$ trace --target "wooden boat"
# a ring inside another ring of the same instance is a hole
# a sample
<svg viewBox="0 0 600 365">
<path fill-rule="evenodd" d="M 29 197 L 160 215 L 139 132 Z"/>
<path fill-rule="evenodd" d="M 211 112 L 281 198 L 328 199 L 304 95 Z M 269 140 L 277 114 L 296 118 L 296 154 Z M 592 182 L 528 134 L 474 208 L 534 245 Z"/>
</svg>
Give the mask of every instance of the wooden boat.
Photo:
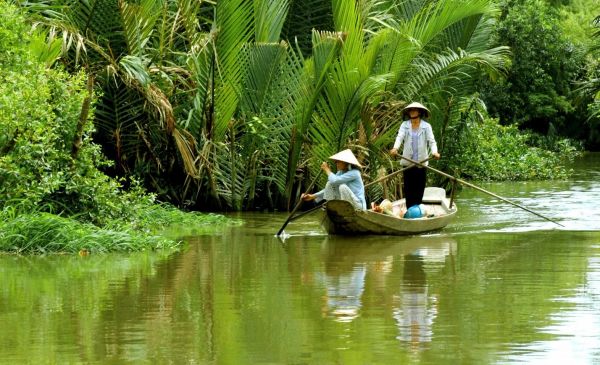
<svg viewBox="0 0 600 365">
<path fill-rule="evenodd" d="M 450 223 L 458 212 L 455 203 L 450 209 L 450 200 L 446 197 L 444 189 L 435 187 L 426 187 L 423 202 L 427 209 L 430 216 L 416 219 L 409 219 L 399 218 L 370 210 L 356 210 L 349 202 L 342 200 L 332 200 L 327 202 L 324 209 L 325 215 L 322 225 L 329 234 L 348 235 L 411 235 L 440 230 Z M 393 207 L 405 207 L 405 199 L 393 202 Z"/>
</svg>

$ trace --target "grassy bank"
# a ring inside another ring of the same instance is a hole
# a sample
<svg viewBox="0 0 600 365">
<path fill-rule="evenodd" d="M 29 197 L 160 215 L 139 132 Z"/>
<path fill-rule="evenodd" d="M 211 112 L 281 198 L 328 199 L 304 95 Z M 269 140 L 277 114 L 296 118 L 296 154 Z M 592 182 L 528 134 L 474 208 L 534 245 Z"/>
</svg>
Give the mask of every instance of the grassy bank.
<svg viewBox="0 0 600 365">
<path fill-rule="evenodd" d="M 162 205 L 154 205 L 140 211 L 138 216 L 129 221 L 113 221 L 102 228 L 92 224 L 43 212 L 20 214 L 13 214 L 9 209 L 0 213 L 0 251 L 7 253 L 20 254 L 76 253 L 87 255 L 92 253 L 123 252 L 165 249 L 179 249 L 183 242 L 178 238 L 193 232 L 202 231 L 215 232 L 229 225 L 238 223 L 221 215 L 183 212 L 171 207 Z"/>
</svg>

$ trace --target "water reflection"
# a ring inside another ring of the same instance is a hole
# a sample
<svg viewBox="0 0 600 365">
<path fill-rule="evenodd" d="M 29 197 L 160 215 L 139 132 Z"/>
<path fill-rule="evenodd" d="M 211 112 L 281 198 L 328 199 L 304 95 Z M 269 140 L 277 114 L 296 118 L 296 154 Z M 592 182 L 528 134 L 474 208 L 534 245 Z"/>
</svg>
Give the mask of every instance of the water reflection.
<svg viewBox="0 0 600 365">
<path fill-rule="evenodd" d="M 400 294 L 396 299 L 398 306 L 394 311 L 394 317 L 398 324 L 399 334 L 398 339 L 409 344 L 412 350 L 416 351 L 422 349 L 424 344 L 431 341 L 432 335 L 432 325 L 437 313 L 436 301 L 435 297 L 429 297 L 426 279 L 426 274 L 423 267 L 423 257 L 415 254 L 404 255 L 404 262 L 403 281 L 400 290 Z"/>
<path fill-rule="evenodd" d="M 437 307 L 438 295 L 430 294 L 427 282 L 427 274 L 425 268 L 426 263 L 444 264 L 448 258 L 451 262 L 456 250 L 456 242 L 447 236 L 446 238 L 437 239 L 436 246 L 424 245 L 403 256 L 403 264 L 402 281 L 399 294 L 394 298 L 395 306 L 393 316 L 397 323 L 399 334 L 397 338 L 402 342 L 408 345 L 413 353 L 426 349 L 426 344 L 432 341 L 433 332 L 432 327 L 438 311 Z"/>
<path fill-rule="evenodd" d="M 540 364 L 559 363 L 582 364 L 600 364 L 600 352 L 597 345 L 600 338 L 600 282 L 600 246 L 595 246 L 597 256 L 589 258 L 588 271 L 582 285 L 570 291 L 569 295 L 561 295 L 552 299 L 556 302 L 563 304 L 570 309 L 554 313 L 551 317 L 551 324 L 541 328 L 540 332 L 552 335 L 551 339 L 529 343 L 512 348 L 504 358 L 503 363 L 509 364 L 514 363 Z"/>
<path fill-rule="evenodd" d="M 308 364 L 391 364 L 395 363 L 458 364 L 550 363 L 557 357 L 580 364 L 600 363 L 600 240 L 598 208 L 582 220 L 590 231 L 536 230 L 536 217 L 503 210 L 485 197 L 462 198 L 457 221 L 439 234 L 415 237 L 337 237 L 324 235 L 316 215 L 293 223 L 287 229 L 291 236 L 283 243 L 273 236 L 287 215 L 242 213 L 245 225 L 225 230 L 218 235 L 189 237 L 187 249 L 176 253 L 155 252 L 121 255 L 22 257 L 0 256 L 0 363 L 73 363 Z M 527 185 L 532 189 L 522 194 L 520 184 L 500 184 L 497 192 L 548 206 L 549 214 L 565 211 L 575 204 L 594 205 L 599 183 L 595 174 L 592 180 Z M 509 231 L 515 225 L 531 232 Z"/>
<path fill-rule="evenodd" d="M 337 321 L 342 322 L 350 322 L 358 316 L 361 305 L 361 297 L 364 290 L 366 271 L 366 265 L 358 265 L 353 267 L 348 271 L 341 271 L 337 268 L 327 267 L 323 275 L 322 280 L 326 288 L 326 313 Z"/>
<path fill-rule="evenodd" d="M 449 236 L 427 237 L 365 237 L 361 239 L 352 239 L 331 236 L 324 238 L 321 245 L 324 256 L 324 270 L 316 274 L 318 281 L 324 285 L 324 316 L 338 322 L 351 322 L 361 315 L 366 284 L 376 293 L 379 299 L 377 305 L 391 304 L 390 313 L 397 323 L 400 333 L 398 340 L 417 345 L 431 340 L 431 327 L 436 311 L 435 307 L 436 297 L 428 294 L 425 265 L 429 265 L 431 270 L 436 271 L 446 266 L 446 261 L 453 261 L 448 258 L 456 252 L 456 241 Z M 389 290 L 390 285 L 397 286 L 397 290 Z M 365 295 L 372 296 L 370 292 Z"/>
</svg>

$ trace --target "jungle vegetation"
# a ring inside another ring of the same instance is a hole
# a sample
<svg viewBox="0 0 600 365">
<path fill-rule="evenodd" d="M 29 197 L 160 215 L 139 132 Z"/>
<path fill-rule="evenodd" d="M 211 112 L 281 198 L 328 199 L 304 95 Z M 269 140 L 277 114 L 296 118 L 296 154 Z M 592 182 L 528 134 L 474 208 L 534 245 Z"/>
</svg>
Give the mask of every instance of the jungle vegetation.
<svg viewBox="0 0 600 365">
<path fill-rule="evenodd" d="M 71 74 L 60 68 L 49 67 L 60 52 L 61 42 L 46 43 L 47 34 L 42 31 L 32 31 L 16 7 L 0 1 L 0 130 L 0 251 L 16 253 L 79 252 L 86 254 L 90 252 L 123 251 L 179 247 L 181 242 L 176 237 L 163 234 L 162 228 L 178 224 L 189 227 L 215 226 L 226 222 L 223 216 L 185 213 L 168 204 L 160 204 L 152 194 L 148 194 L 134 180 L 129 180 L 129 190 L 122 189 L 123 181 L 108 176 L 100 170 L 111 163 L 101 154 L 101 146 L 92 142 L 95 96 L 90 80 L 83 71 Z"/>
<path fill-rule="evenodd" d="M 226 0 L 212 1 L 182 0 L 37 0 L 15 2 L 24 13 L 30 27 L 16 30 L 0 26 L 15 34 L 28 34 L 28 51 L 37 61 L 37 67 L 63 78 L 48 90 L 62 90 L 77 79 L 77 98 L 66 95 L 49 106 L 56 119 L 55 144 L 63 143 L 63 156 L 53 161 L 62 174 L 71 173 L 75 180 L 85 175 L 82 171 L 115 184 L 111 192 L 136 188 L 135 180 L 163 201 L 191 210 L 287 209 L 298 197 L 306 181 L 317 172 L 320 162 L 341 149 L 352 148 L 366 166 L 363 172 L 367 181 L 397 167 L 387 153 L 397 131 L 402 106 L 416 99 L 426 104 L 434 112 L 431 121 L 444 157 L 437 166 L 477 179 L 534 179 L 563 178 L 568 172 L 563 163 L 576 155 L 576 144 L 563 139 L 561 128 L 548 139 L 550 128 L 538 128 L 538 123 L 568 125 L 565 112 L 576 109 L 565 105 L 575 99 L 575 82 L 579 80 L 580 126 L 593 127 L 598 115 L 587 111 L 597 90 L 591 45 L 578 48 L 579 59 L 559 60 L 549 68 L 562 70 L 560 84 L 552 72 L 538 80 L 546 86 L 534 90 L 522 83 L 518 94 L 539 98 L 541 106 L 549 96 L 554 111 L 531 109 L 530 104 L 505 104 L 506 95 L 516 94 L 510 80 L 532 71 L 519 69 L 530 64 L 515 57 L 523 57 L 508 35 L 526 37 L 525 32 L 503 31 L 528 20 L 509 16 L 513 7 L 535 8 L 535 0 L 500 3 L 492 0 L 415 0 L 403 2 L 387 0 Z M 89 211 L 87 196 L 72 193 L 75 183 L 68 178 L 44 185 L 39 197 L 53 201 L 66 201 L 78 211 Z M 22 119 L 0 137 L 3 151 L 21 130 Z M 564 50 L 560 42 L 538 57 L 549 60 Z M 79 172 L 71 167 L 74 155 L 82 161 Z M 381 196 L 381 186 L 369 192 L 372 200 Z M 531 39 L 530 45 L 543 48 L 546 43 Z M 79 147 L 85 136 L 90 153 Z M 41 171 L 35 166 L 24 166 L 24 172 Z M 44 127 L 48 118 L 41 116 L 35 120 Z M 531 114 L 511 116 L 514 109 Z M 42 183 L 42 178 L 33 175 L 26 178 Z M 542 18 L 542 24 L 552 24 L 552 18 Z M 30 181 L 14 175 L 15 182 Z M 51 207 L 56 213 L 65 208 Z M 11 78 L 22 74 L 18 69 Z"/>
<path fill-rule="evenodd" d="M 592 35 L 598 23 L 591 14 L 600 14 L 600 4 L 591 2 L 572 0 L 566 1 L 555 7 L 543 0 L 518 1 L 512 0 L 501 3 L 501 12 L 494 35 L 495 43 L 509 46 L 512 53 L 512 65 L 506 77 L 498 82 L 490 80 L 483 88 L 482 95 L 491 116 L 498 117 L 503 125 L 517 125 L 522 129 L 531 130 L 552 140 L 564 136 L 581 141 L 590 149 L 598 149 L 600 142 L 598 131 L 598 120 L 594 113 L 594 93 L 585 86 L 587 81 L 594 78 L 598 71 L 598 53 L 593 51 L 594 41 Z"/>
</svg>

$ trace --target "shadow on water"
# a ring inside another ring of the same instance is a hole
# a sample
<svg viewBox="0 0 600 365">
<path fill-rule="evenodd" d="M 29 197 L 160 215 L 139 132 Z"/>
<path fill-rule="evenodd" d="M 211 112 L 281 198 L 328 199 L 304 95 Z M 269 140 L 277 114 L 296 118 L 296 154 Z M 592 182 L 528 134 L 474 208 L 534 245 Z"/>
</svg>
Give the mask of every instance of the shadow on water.
<svg viewBox="0 0 600 365">
<path fill-rule="evenodd" d="M 351 239 L 339 237 L 330 237 L 324 240 L 322 248 L 325 268 L 323 274 L 327 292 L 327 316 L 338 322 L 351 322 L 361 315 L 366 318 L 380 316 L 382 307 L 393 319 L 398 345 L 414 354 L 425 350 L 432 339 L 432 328 L 437 312 L 437 296 L 430 293 L 426 275 L 438 275 L 443 270 L 453 270 L 454 262 L 458 244 L 453 238 L 446 236 L 437 237 L 411 237 L 391 238 L 371 237 L 360 239 Z"/>
</svg>

